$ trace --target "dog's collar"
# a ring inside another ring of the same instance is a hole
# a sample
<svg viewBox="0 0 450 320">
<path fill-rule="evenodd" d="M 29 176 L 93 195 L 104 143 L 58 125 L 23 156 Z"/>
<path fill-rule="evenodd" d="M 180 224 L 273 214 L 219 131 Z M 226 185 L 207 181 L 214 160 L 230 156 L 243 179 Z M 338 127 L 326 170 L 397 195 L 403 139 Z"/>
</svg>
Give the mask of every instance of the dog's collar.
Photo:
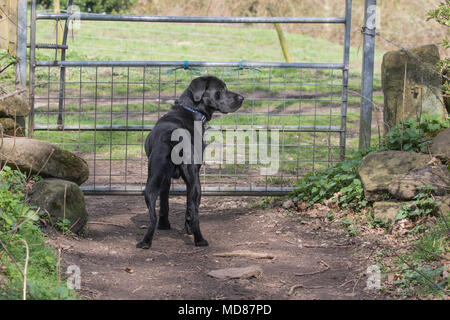
<svg viewBox="0 0 450 320">
<path fill-rule="evenodd" d="M 193 113 L 197 114 L 201 116 L 201 120 L 204 124 L 205 123 L 207 119 L 205 115 L 202 113 L 192 108 L 181 103 L 178 103 L 180 106 L 189 111 Z"/>
</svg>

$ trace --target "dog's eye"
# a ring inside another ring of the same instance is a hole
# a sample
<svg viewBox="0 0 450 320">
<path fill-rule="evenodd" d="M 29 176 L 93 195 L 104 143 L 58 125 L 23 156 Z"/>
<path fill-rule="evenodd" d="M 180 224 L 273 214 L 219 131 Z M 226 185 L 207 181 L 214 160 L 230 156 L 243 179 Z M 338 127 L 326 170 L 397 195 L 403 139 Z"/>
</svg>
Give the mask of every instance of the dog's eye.
<svg viewBox="0 0 450 320">
<path fill-rule="evenodd" d="M 220 98 L 220 91 L 217 91 L 215 94 L 215 99 L 219 100 Z"/>
</svg>

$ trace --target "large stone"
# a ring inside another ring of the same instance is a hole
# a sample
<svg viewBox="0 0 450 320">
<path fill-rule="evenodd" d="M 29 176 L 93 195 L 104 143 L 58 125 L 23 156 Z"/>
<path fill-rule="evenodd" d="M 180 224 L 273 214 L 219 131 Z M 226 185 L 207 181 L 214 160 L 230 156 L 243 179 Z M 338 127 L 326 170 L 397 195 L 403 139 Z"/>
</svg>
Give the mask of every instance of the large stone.
<svg viewBox="0 0 450 320">
<path fill-rule="evenodd" d="M 6 161 L 10 167 L 17 167 L 26 174 L 31 173 L 40 175 L 44 177 L 50 177 L 63 179 L 72 181 L 80 185 L 88 179 L 89 175 L 89 169 L 86 161 L 72 153 L 45 142 L 37 140 L 25 138 L 3 138 L 0 144 L 0 161 L 3 165 Z"/>
<path fill-rule="evenodd" d="M 0 100 L 0 116 L 6 116 L 13 117 L 26 116 L 30 113 L 31 107 L 30 109 L 30 104 L 24 98 L 17 96 L 13 96 L 2 100 Z"/>
<path fill-rule="evenodd" d="M 428 166 L 413 170 L 395 180 L 389 185 L 388 189 L 391 195 L 398 199 L 405 200 L 412 200 L 418 192 L 417 188 L 420 186 L 429 185 L 435 187 L 434 195 L 441 196 L 445 196 L 450 186 L 450 174 L 445 165 L 426 165 Z"/>
<path fill-rule="evenodd" d="M 366 200 L 373 201 L 383 200 L 385 194 L 389 192 L 389 187 L 393 181 L 415 169 L 423 168 L 430 160 L 429 155 L 411 152 L 393 151 L 387 151 L 367 155 L 362 161 L 358 171 L 360 177 L 363 184 Z"/>
<path fill-rule="evenodd" d="M 24 135 L 22 128 L 12 119 L 10 118 L 0 118 L 0 137 L 9 136 L 23 137 Z"/>
<path fill-rule="evenodd" d="M 440 210 L 441 210 L 443 214 L 447 215 L 450 214 L 450 195 L 446 195 L 448 196 L 438 197 L 436 197 L 436 202 L 437 200 L 440 204 Z"/>
<path fill-rule="evenodd" d="M 375 220 L 379 219 L 383 222 L 388 223 L 395 223 L 398 212 L 404 205 L 409 205 L 412 203 L 410 202 L 396 202 L 386 201 L 383 201 L 379 202 L 375 202 L 373 205 L 373 216 Z"/>
<path fill-rule="evenodd" d="M 441 93 L 441 79 L 440 75 L 429 70 L 429 69 L 437 64 L 440 59 L 439 48 L 435 45 L 427 45 L 409 50 L 418 58 L 428 66 L 428 68 L 422 64 L 409 53 L 402 51 L 391 51 L 386 53 L 383 58 L 382 67 L 382 86 L 384 94 L 384 121 L 387 131 L 403 119 L 412 118 L 418 118 L 422 113 L 436 114 L 444 119 L 446 112 Z M 407 67 L 405 94 L 404 91 L 405 63 Z M 405 95 L 405 102 L 403 105 L 403 98 Z"/>
<path fill-rule="evenodd" d="M 433 140 L 430 148 L 430 152 L 435 156 L 447 162 L 450 161 L 450 128 L 449 128 L 440 132 Z"/>
<path fill-rule="evenodd" d="M 86 224 L 88 219 L 83 192 L 81 190 L 78 185 L 70 181 L 58 179 L 46 179 L 38 182 L 34 185 L 32 191 L 29 196 L 29 200 L 30 204 L 39 207 L 50 214 L 51 223 L 54 225 L 59 221 L 63 221 L 64 218 L 70 220 L 70 225 L 65 226 L 75 233 L 79 233 L 83 229 Z"/>
<path fill-rule="evenodd" d="M 208 273 L 209 276 L 220 279 L 224 280 L 227 279 L 245 279 L 255 277 L 260 277 L 263 273 L 261 268 L 260 267 L 256 265 L 251 266 L 239 268 L 229 268 L 223 269 L 213 270 Z"/>
</svg>

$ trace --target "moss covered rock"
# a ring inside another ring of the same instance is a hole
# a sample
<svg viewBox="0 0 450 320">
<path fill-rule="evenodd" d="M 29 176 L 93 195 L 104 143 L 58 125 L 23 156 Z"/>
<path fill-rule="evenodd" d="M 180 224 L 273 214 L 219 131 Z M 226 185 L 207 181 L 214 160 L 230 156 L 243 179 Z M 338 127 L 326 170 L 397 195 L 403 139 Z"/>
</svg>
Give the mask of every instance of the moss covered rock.
<svg viewBox="0 0 450 320">
<path fill-rule="evenodd" d="M 29 104 L 26 98 L 21 97 L 17 96 L 13 96 L 2 100 L 0 100 L 0 116 L 16 117 L 19 116 L 27 116 L 30 112 L 31 109 Z"/>
<path fill-rule="evenodd" d="M 12 119 L 10 118 L 0 118 L 0 137 L 6 136 L 10 136 L 23 137 L 24 135 L 22 128 Z"/>
<path fill-rule="evenodd" d="M 34 184 L 32 191 L 29 196 L 29 200 L 30 204 L 41 208 L 41 210 L 46 210 L 50 215 L 51 224 L 55 225 L 65 219 L 69 220 L 70 224 L 66 226 L 73 232 L 78 233 L 82 231 L 88 220 L 88 215 L 86 209 L 84 197 L 83 193 L 76 183 L 69 181 L 58 179 L 45 179 Z"/>
<path fill-rule="evenodd" d="M 395 223 L 397 214 L 400 209 L 405 205 L 412 204 L 409 202 L 403 202 L 385 201 L 381 201 L 379 202 L 375 202 L 373 205 L 373 216 L 375 220 L 380 220 L 383 222 L 393 224 L 391 223 Z"/>
<path fill-rule="evenodd" d="M 450 174 L 445 165 L 428 165 L 419 169 L 415 169 L 400 177 L 394 180 L 388 187 L 389 193 L 396 198 L 402 200 L 412 200 L 417 195 L 419 186 L 424 186 L 426 185 L 435 187 L 434 195 L 439 196 L 445 196 L 450 187 Z"/>
<path fill-rule="evenodd" d="M 392 151 L 385 151 L 387 152 L 382 152 L 370 154 L 364 157 L 358 170 L 359 175 L 363 184 L 365 198 L 370 201 L 374 201 L 383 200 L 384 196 L 389 192 L 389 188 L 394 181 L 413 170 L 424 167 L 430 160 L 430 155 L 422 154 L 412 152 Z"/>
<path fill-rule="evenodd" d="M 392 51 L 388 52 L 383 56 L 382 69 L 382 85 L 384 96 L 384 121 L 387 131 L 403 119 L 411 118 L 418 118 L 420 114 L 426 113 L 431 114 L 436 114 L 444 119 L 446 113 L 441 93 L 441 79 L 440 75 L 429 70 L 437 64 L 440 59 L 439 48 L 435 45 L 426 45 L 417 48 L 411 49 L 412 53 L 423 62 L 427 64 L 428 68 L 419 62 L 415 57 L 408 53 L 403 51 Z M 406 87 L 405 95 L 404 91 L 405 64 L 407 64 Z M 405 102 L 403 105 L 403 98 L 405 96 Z"/>
<path fill-rule="evenodd" d="M 2 164 L 7 163 L 14 168 L 18 167 L 22 171 L 27 174 L 31 173 L 40 175 L 46 177 L 58 178 L 71 181 L 80 185 L 88 179 L 89 175 L 89 169 L 85 160 L 68 151 L 62 149 L 49 143 L 37 140 L 25 138 L 3 138 L 0 147 L 0 161 Z"/>
</svg>

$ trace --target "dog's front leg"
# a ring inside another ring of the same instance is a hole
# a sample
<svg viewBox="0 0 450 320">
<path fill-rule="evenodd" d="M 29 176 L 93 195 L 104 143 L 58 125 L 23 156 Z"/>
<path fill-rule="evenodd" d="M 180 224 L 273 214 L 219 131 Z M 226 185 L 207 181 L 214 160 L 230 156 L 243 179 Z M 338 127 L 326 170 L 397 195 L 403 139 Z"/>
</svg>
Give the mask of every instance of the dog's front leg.
<svg viewBox="0 0 450 320">
<path fill-rule="evenodd" d="M 201 233 L 199 223 L 198 212 L 200 204 L 201 196 L 201 186 L 200 182 L 199 173 L 196 165 L 186 165 L 183 169 L 183 178 L 186 184 L 187 190 L 187 197 L 186 220 L 186 228 L 188 232 L 194 234 L 194 241 L 196 246 L 208 246 L 208 242 L 203 237 Z"/>
</svg>

